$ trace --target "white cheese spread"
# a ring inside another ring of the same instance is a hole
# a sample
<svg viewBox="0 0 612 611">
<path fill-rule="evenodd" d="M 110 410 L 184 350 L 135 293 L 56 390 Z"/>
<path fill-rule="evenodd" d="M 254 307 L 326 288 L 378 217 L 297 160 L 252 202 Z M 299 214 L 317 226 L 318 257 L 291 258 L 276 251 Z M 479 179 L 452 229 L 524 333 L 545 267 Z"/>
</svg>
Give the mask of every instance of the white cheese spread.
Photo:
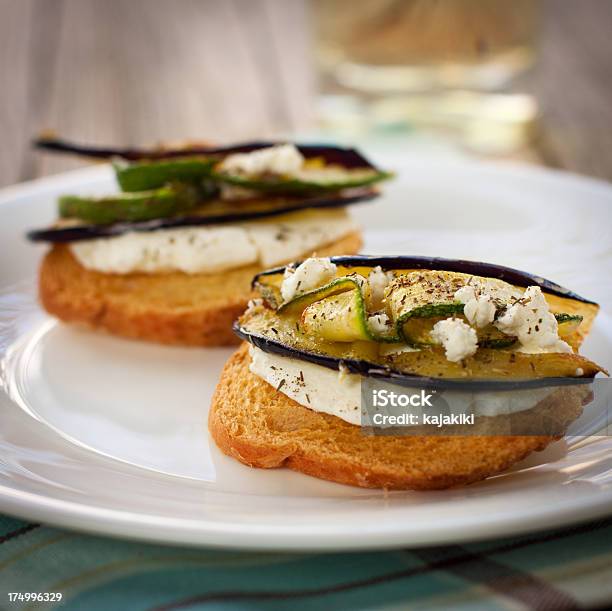
<svg viewBox="0 0 612 611">
<path fill-rule="evenodd" d="M 208 273 L 222 271 L 256 262 L 258 258 L 257 246 L 250 240 L 246 231 L 240 227 L 218 226 L 213 228 L 209 227 L 189 227 L 148 232 L 133 232 L 114 237 L 80 241 L 72 243 L 70 247 L 77 260 L 86 268 L 107 273 L 127 274 L 133 272 L 151 273 L 177 270 L 187 273 Z"/>
<path fill-rule="evenodd" d="M 472 413 L 476 416 L 487 416 L 491 417 L 512 414 L 525 411 L 533 408 L 541 401 L 555 392 L 555 388 L 533 388 L 527 389 L 497 392 L 493 391 L 471 392 L 448 391 L 443 394 L 445 399 L 453 413 Z"/>
<path fill-rule="evenodd" d="M 253 222 L 245 226 L 250 238 L 257 246 L 259 253 L 259 262 L 265 267 L 270 267 L 285 262 L 299 259 L 305 255 L 310 255 L 318 248 L 345 236 L 349 233 L 358 230 L 358 226 L 352 220 L 345 209 L 314 210 L 294 213 L 296 221 L 292 215 L 287 215 L 280 219 L 264 219 Z"/>
<path fill-rule="evenodd" d="M 467 357 L 475 354 L 477 347 L 477 335 L 475 330 L 463 321 L 457 318 L 449 318 L 438 322 L 434 326 L 431 335 L 432 339 L 437 343 L 442 344 L 445 350 L 446 357 L 449 361 L 458 362 Z"/>
<path fill-rule="evenodd" d="M 548 304 L 539 286 L 530 286 L 524 292 L 522 298 L 512 305 L 510 305 L 494 324 L 502 332 L 512 336 L 516 336 L 521 345 L 518 351 L 532 354 L 550 352 L 573 352 L 572 348 L 564 341 L 559 339 L 558 332 L 558 324 L 554 315 L 550 312 Z"/>
<path fill-rule="evenodd" d="M 315 411 L 336 416 L 349 423 L 358 426 L 362 424 L 361 384 L 362 376 L 341 371 L 336 371 L 298 359 L 267 353 L 256 347 L 250 346 L 250 371 L 264 380 L 280 392 L 303 406 Z M 548 388 L 542 389 L 529 389 L 507 392 L 469 392 L 447 391 L 444 396 L 453 414 L 473 414 L 477 416 L 495 416 L 523 411 L 533 408 L 543 399 L 555 390 Z M 411 411 L 421 418 L 426 409 L 411 408 Z M 364 423 L 371 424 L 371 418 L 365 413 Z M 412 351 L 410 347 L 404 346 L 403 350 Z M 418 393 L 420 389 L 414 388 L 413 392 Z"/>
<path fill-rule="evenodd" d="M 131 232 L 119 236 L 72 242 L 70 247 L 75 257 L 85 268 L 107 273 L 127 274 L 136 272 L 153 273 L 172 271 L 179 271 L 187 273 L 215 273 L 255 263 L 268 267 L 298 258 L 336 240 L 357 229 L 344 208 L 336 209 L 303 211 L 259 220 L 210 226 L 195 226 L 144 232 Z"/>
<path fill-rule="evenodd" d="M 285 303 L 298 295 L 319 287 L 329 282 L 335 277 L 336 271 L 336 265 L 331 262 L 329 258 L 308 258 L 296 268 L 289 266 L 285 271 L 284 277 L 281 287 L 281 295 Z"/>
<path fill-rule="evenodd" d="M 264 174 L 287 175 L 295 175 L 302 167 L 304 163 L 304 158 L 296 147 L 292 144 L 282 144 L 246 153 L 240 153 L 227 156 L 221 163 L 219 167 L 221 171 L 249 176 L 255 176 Z"/>
<path fill-rule="evenodd" d="M 334 415 L 354 425 L 361 425 L 361 376 L 337 371 L 296 359 L 270 354 L 252 346 L 250 348 L 251 362 L 249 367 L 251 372 L 263 379 L 279 391 L 298 403 L 315 411 Z"/>
</svg>

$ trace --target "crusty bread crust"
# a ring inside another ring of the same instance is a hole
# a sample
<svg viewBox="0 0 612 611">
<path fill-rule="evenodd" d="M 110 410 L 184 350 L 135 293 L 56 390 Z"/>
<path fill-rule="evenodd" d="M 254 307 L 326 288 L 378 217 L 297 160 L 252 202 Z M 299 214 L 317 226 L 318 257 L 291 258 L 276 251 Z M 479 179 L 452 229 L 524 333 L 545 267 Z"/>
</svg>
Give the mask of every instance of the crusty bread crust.
<svg viewBox="0 0 612 611">
<path fill-rule="evenodd" d="M 316 477 L 340 483 L 370 488 L 427 490 L 446 488 L 478 481 L 505 470 L 534 451 L 542 450 L 560 436 L 385 436 L 365 435 L 361 429 L 334 416 L 315 412 L 298 404 L 249 371 L 248 344 L 244 343 L 227 362 L 213 397 L 209 417 L 209 430 L 216 443 L 224 453 L 251 467 L 270 468 L 283 466 Z M 580 415 L 585 392 L 567 387 L 561 400 L 545 405 L 546 398 L 538 405 L 550 413 L 562 406 L 564 425 Z"/>
<path fill-rule="evenodd" d="M 76 259 L 66 245 L 55 245 L 45 256 L 40 268 L 39 285 L 40 300 L 48 312 L 66 322 L 83 324 L 96 329 L 101 329 L 120 336 L 166 344 L 201 346 L 235 345 L 239 342 L 231 329 L 233 321 L 245 310 L 249 299 L 255 296 L 250 289 L 251 279 L 263 269 L 256 264 L 216 274 L 187 274 L 179 272 L 159 274 L 108 274 L 85 269 Z M 353 232 L 317 251 L 319 256 L 354 254 L 359 251 L 362 241 L 360 232 Z"/>
</svg>

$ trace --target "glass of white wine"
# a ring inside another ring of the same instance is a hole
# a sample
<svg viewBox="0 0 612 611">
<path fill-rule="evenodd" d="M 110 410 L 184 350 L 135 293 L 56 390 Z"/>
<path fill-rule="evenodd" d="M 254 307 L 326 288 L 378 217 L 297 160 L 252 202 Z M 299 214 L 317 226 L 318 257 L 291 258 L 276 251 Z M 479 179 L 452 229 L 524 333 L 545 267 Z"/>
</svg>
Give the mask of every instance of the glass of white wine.
<svg viewBox="0 0 612 611">
<path fill-rule="evenodd" d="M 535 115 L 535 104 L 531 98 L 515 90 L 520 78 L 534 65 L 540 8 L 538 0 L 311 0 L 316 42 L 315 46 L 323 108 L 342 114 L 342 104 L 330 104 L 330 100 L 346 100 L 362 109 L 361 118 L 377 125 L 404 123 L 413 126 L 436 127 L 456 132 L 476 145 L 481 140 L 479 124 L 486 123 L 489 133 L 493 122 L 507 135 L 524 136 Z"/>
</svg>

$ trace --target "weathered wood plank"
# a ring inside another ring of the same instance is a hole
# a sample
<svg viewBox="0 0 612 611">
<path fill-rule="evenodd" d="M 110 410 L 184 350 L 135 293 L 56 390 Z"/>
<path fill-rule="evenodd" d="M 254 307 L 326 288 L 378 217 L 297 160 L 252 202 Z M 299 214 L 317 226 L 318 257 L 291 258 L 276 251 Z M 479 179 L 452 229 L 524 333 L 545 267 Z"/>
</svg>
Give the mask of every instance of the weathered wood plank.
<svg viewBox="0 0 612 611">
<path fill-rule="evenodd" d="M 227 141 L 302 129 L 312 117 L 314 82 L 307 0 L 181 0 L 177 3 L 163 0 L 0 0 L 0 129 L 4 138 L 0 153 L 0 185 L 66 169 L 81 164 L 77 160 L 34 154 L 29 149 L 29 139 L 42 128 L 53 128 L 66 137 L 94 143 L 140 144 L 195 138 Z M 608 61 L 611 48 L 612 3 L 595 0 L 549 0 L 545 4 L 541 58 L 534 85 L 543 109 L 543 158 L 550 163 L 584 173 L 612 179 L 612 62 Z"/>
<path fill-rule="evenodd" d="M 0 100 L 0 132 L 2 136 L 2 143 L 0 147 L 0 184 L 9 184 L 24 179 L 25 152 L 27 147 L 24 137 L 28 127 L 28 115 L 27 102 L 29 95 L 28 89 L 30 29 L 30 23 L 32 12 L 32 2 L 25 0 L 21 2 L 15 2 L 11 0 L 0 0 L 0 90 L 2 91 Z"/>
<path fill-rule="evenodd" d="M 542 154 L 546 162 L 575 171 L 612 180 L 612 64 L 610 60 L 612 51 L 612 3 L 595 0 L 550 0 L 545 4 L 540 62 L 535 81 L 535 89 L 542 108 Z"/>
<path fill-rule="evenodd" d="M 280 11 L 279 2 L 275 0 L 265 0 L 264 7 L 271 26 L 272 42 L 279 65 L 280 78 L 285 93 L 287 112 L 291 129 L 297 131 L 311 126 L 314 119 L 314 100 L 316 92 L 316 85 L 311 17 L 308 9 L 309 3 L 302 0 L 284 0 Z"/>
<path fill-rule="evenodd" d="M 307 110 L 304 71 L 309 67 L 301 60 L 292 60 L 294 56 L 306 57 L 307 36 L 289 37 L 286 32 L 302 26 L 303 0 L 289 0 L 271 7 L 262 0 L 218 2 L 214 0 L 185 0 L 175 3 L 160 0 L 64 0 L 60 28 L 56 42 L 52 92 L 45 113 L 37 113 L 35 128 L 54 129 L 65 137 L 93 143 L 145 145 L 157 142 L 190 139 L 207 139 L 223 141 L 271 135 L 304 123 L 301 117 Z M 80 165 L 79 160 L 39 155 L 36 173 L 52 173 Z M 287 67 L 279 65 L 286 59 Z"/>
</svg>

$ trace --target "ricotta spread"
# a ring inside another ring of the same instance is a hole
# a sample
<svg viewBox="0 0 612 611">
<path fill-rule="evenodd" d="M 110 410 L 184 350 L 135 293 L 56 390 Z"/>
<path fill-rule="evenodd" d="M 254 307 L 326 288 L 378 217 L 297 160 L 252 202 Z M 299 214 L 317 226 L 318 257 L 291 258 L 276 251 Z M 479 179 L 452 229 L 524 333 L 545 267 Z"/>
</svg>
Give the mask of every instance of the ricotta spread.
<svg viewBox="0 0 612 611">
<path fill-rule="evenodd" d="M 472 413 L 476 416 L 495 416 L 512 414 L 532 409 L 541 401 L 555 392 L 555 388 L 532 388 L 508 391 L 488 391 L 468 393 L 455 391 L 445 392 L 444 396 L 453 413 Z"/>
<path fill-rule="evenodd" d="M 263 379 L 279 391 L 298 403 L 315 411 L 334 415 L 354 425 L 361 425 L 361 376 L 354 374 L 340 372 L 299 360 L 267 353 L 256 347 L 250 346 L 251 361 L 249 368 L 251 372 Z"/>
<path fill-rule="evenodd" d="M 507 308 L 494 324 L 502 332 L 512 336 L 516 336 L 521 345 L 518 351 L 532 354 L 550 352 L 573 352 L 571 346 L 558 337 L 558 324 L 554 315 L 550 312 L 548 304 L 539 286 L 531 286 L 526 289 L 521 298 Z"/>
<path fill-rule="evenodd" d="M 341 371 L 336 371 L 297 359 L 267 353 L 256 347 L 250 346 L 250 371 L 299 404 L 315 411 L 332 415 L 358 427 L 362 422 L 361 385 L 362 376 Z M 473 414 L 477 416 L 495 416 L 528 410 L 554 391 L 548 388 L 542 389 L 528 389 L 506 392 L 469 392 L 447 391 L 444 395 L 452 414 Z M 426 412 L 412 407 L 411 411 L 420 416 Z M 412 347 L 404 346 L 403 350 L 412 351 Z M 370 417 L 366 415 L 365 422 L 370 423 Z"/>
<path fill-rule="evenodd" d="M 126 274 L 133 272 L 151 273 L 176 270 L 191 274 L 222 271 L 256 262 L 258 257 L 257 247 L 249 238 L 248 234 L 240 227 L 218 226 L 213 228 L 205 227 L 193 227 L 145 232 L 133 232 L 114 237 L 73 242 L 70 247 L 77 260 L 86 268 L 108 273 Z"/>
<path fill-rule="evenodd" d="M 119 236 L 72 242 L 70 247 L 75 257 L 85 268 L 107 273 L 125 274 L 134 272 L 155 273 L 169 271 L 181 271 L 187 273 L 215 273 L 255 263 L 268 267 L 298 258 L 357 229 L 345 209 L 336 209 L 303 211 L 259 220 L 210 226 L 197 226 L 158 230 L 149 232 L 131 232 Z"/>
<path fill-rule="evenodd" d="M 302 167 L 304 163 L 304 158 L 296 147 L 292 144 L 282 144 L 246 153 L 240 153 L 227 156 L 221 163 L 219 167 L 221 171 L 249 176 L 254 176 L 266 174 L 285 175 L 295 175 Z"/>
<path fill-rule="evenodd" d="M 335 277 L 336 271 L 336 265 L 331 262 L 329 258 L 308 258 L 296 268 L 290 266 L 286 268 L 283 281 L 281 285 L 281 295 L 285 303 L 298 295 L 321 286 L 329 282 Z"/>
<path fill-rule="evenodd" d="M 457 318 L 448 318 L 435 324 L 431 333 L 432 339 L 443 346 L 445 350 L 446 357 L 449 361 L 458 362 L 467 357 L 475 354 L 477 347 L 477 335 L 475 330 L 463 321 Z"/>
<path fill-rule="evenodd" d="M 259 253 L 259 262 L 265 267 L 270 267 L 285 262 L 299 259 L 306 254 L 311 254 L 318 248 L 336 240 L 354 231 L 358 231 L 358 226 L 352 220 L 345 209 L 315 210 L 306 211 L 274 219 L 263 219 L 259 221 L 255 221 L 245 226 L 250 238 L 257 246 Z"/>
</svg>

